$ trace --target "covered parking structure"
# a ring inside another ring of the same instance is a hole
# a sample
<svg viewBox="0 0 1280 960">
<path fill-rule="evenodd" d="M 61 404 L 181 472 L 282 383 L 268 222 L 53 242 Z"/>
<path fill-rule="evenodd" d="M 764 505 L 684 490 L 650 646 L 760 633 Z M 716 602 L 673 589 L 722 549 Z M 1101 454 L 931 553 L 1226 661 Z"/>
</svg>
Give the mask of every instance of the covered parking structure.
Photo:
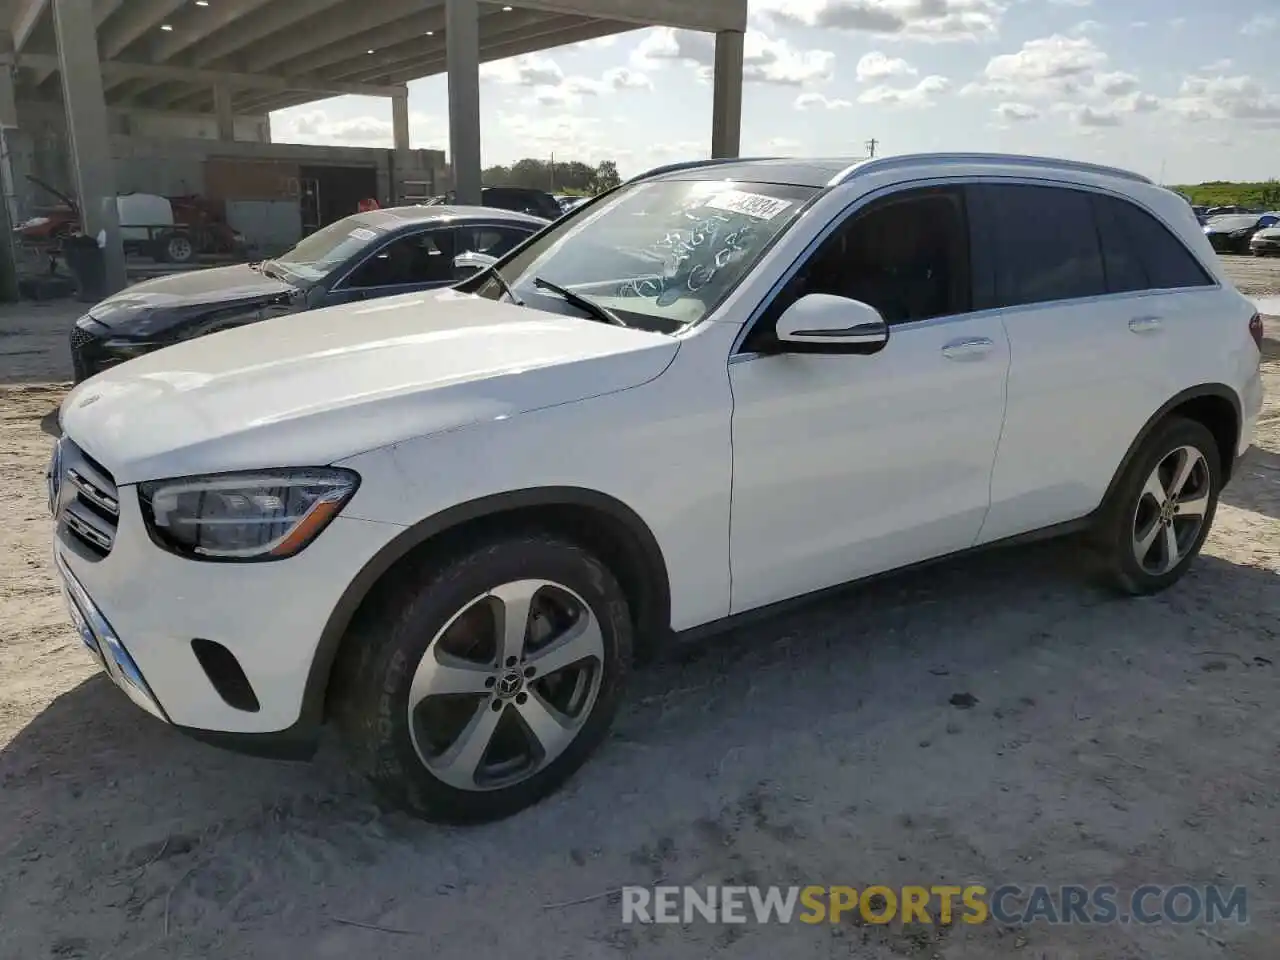
<svg viewBox="0 0 1280 960">
<path fill-rule="evenodd" d="M 0 128 L 16 125 L 16 99 L 60 100 L 65 108 L 73 174 L 88 233 L 106 232 L 109 285 L 117 289 L 125 283 L 124 260 L 114 202 L 116 187 L 109 141 L 109 108 L 209 114 L 221 140 L 235 140 L 237 120 L 335 95 L 360 94 L 390 97 L 396 153 L 409 151 L 408 80 L 447 73 L 451 163 L 455 188 L 461 202 L 479 202 L 481 183 L 479 64 L 649 26 L 666 26 L 712 33 L 716 36 L 711 150 L 713 157 L 735 157 L 739 151 L 746 0 L 295 0 L 0 0 L 0 22 L 10 25 L 2 54 L 11 68 L 0 73 Z"/>
</svg>

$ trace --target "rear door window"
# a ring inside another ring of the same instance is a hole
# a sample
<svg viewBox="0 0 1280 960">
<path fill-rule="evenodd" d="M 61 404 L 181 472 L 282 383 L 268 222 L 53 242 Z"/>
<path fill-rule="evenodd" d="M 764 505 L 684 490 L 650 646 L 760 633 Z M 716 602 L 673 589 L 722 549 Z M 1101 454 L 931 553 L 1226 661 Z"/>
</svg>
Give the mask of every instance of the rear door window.
<svg viewBox="0 0 1280 960">
<path fill-rule="evenodd" d="M 1131 202 L 1117 198 L 1095 195 L 1093 201 L 1103 247 L 1109 285 L 1113 292 L 1147 289 L 1173 289 L 1214 285 L 1214 281 L 1201 264 L 1172 232 L 1154 217 Z M 1144 282 L 1139 286 L 1130 285 L 1137 281 L 1139 267 Z"/>
<path fill-rule="evenodd" d="M 1107 293 L 1103 256 L 1088 193 L 1065 188 L 1014 184 L 977 184 L 969 189 L 978 195 L 990 223 L 996 255 L 995 306 L 1018 306 L 1097 296 Z"/>
</svg>

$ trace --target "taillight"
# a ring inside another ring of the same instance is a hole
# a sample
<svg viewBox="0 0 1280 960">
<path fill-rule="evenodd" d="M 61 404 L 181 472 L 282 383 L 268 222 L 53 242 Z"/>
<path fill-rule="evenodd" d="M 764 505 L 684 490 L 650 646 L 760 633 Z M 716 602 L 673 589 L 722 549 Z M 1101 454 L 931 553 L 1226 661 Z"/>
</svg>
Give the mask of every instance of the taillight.
<svg viewBox="0 0 1280 960">
<path fill-rule="evenodd" d="M 1261 352 L 1264 338 L 1264 326 L 1261 314 L 1255 312 L 1249 321 L 1249 332 L 1258 348 Z"/>
</svg>

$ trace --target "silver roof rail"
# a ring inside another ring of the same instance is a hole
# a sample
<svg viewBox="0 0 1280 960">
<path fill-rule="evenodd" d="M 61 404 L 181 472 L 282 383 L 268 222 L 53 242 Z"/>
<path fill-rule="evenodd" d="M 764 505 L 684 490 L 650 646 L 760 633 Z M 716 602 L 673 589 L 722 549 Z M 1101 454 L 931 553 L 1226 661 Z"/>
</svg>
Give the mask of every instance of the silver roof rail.
<svg viewBox="0 0 1280 960">
<path fill-rule="evenodd" d="M 1044 169 L 1074 170 L 1078 172 L 1099 174 L 1147 184 L 1155 184 L 1150 178 L 1121 168 L 1081 161 L 1009 154 L 981 153 L 942 153 L 938 154 L 909 154 L 869 159 L 852 165 L 831 181 L 831 186 L 847 183 L 852 179 L 869 172 L 922 163 L 951 164 L 995 163 Z"/>
<path fill-rule="evenodd" d="M 738 163 L 747 163 L 780 159 L 776 157 L 736 157 L 734 158 L 723 158 L 692 160 L 673 163 L 654 168 L 631 178 L 627 182 L 637 182 L 664 174 Z"/>
</svg>

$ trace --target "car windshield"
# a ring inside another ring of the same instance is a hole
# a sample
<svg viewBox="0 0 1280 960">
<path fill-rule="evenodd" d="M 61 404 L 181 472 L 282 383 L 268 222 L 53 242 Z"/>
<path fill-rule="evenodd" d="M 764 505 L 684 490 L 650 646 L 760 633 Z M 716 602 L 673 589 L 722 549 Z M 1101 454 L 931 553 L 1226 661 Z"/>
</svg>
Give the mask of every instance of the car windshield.
<svg viewBox="0 0 1280 960">
<path fill-rule="evenodd" d="M 544 232 L 496 266 L 520 298 L 534 306 L 561 311 L 562 297 L 534 283 L 536 278 L 561 286 L 606 308 L 628 325 L 670 333 L 705 317 L 739 284 L 771 243 L 794 221 L 808 199 L 817 194 L 817 188 L 744 182 L 679 180 L 641 183 L 624 188 Z M 458 289 L 495 299 L 503 298 L 501 284 L 487 271 L 473 283 L 463 283 Z"/>
<path fill-rule="evenodd" d="M 365 247 L 384 232 L 377 226 L 357 216 L 342 219 L 309 235 L 290 250 L 271 262 L 310 280 L 320 279 Z"/>
</svg>

